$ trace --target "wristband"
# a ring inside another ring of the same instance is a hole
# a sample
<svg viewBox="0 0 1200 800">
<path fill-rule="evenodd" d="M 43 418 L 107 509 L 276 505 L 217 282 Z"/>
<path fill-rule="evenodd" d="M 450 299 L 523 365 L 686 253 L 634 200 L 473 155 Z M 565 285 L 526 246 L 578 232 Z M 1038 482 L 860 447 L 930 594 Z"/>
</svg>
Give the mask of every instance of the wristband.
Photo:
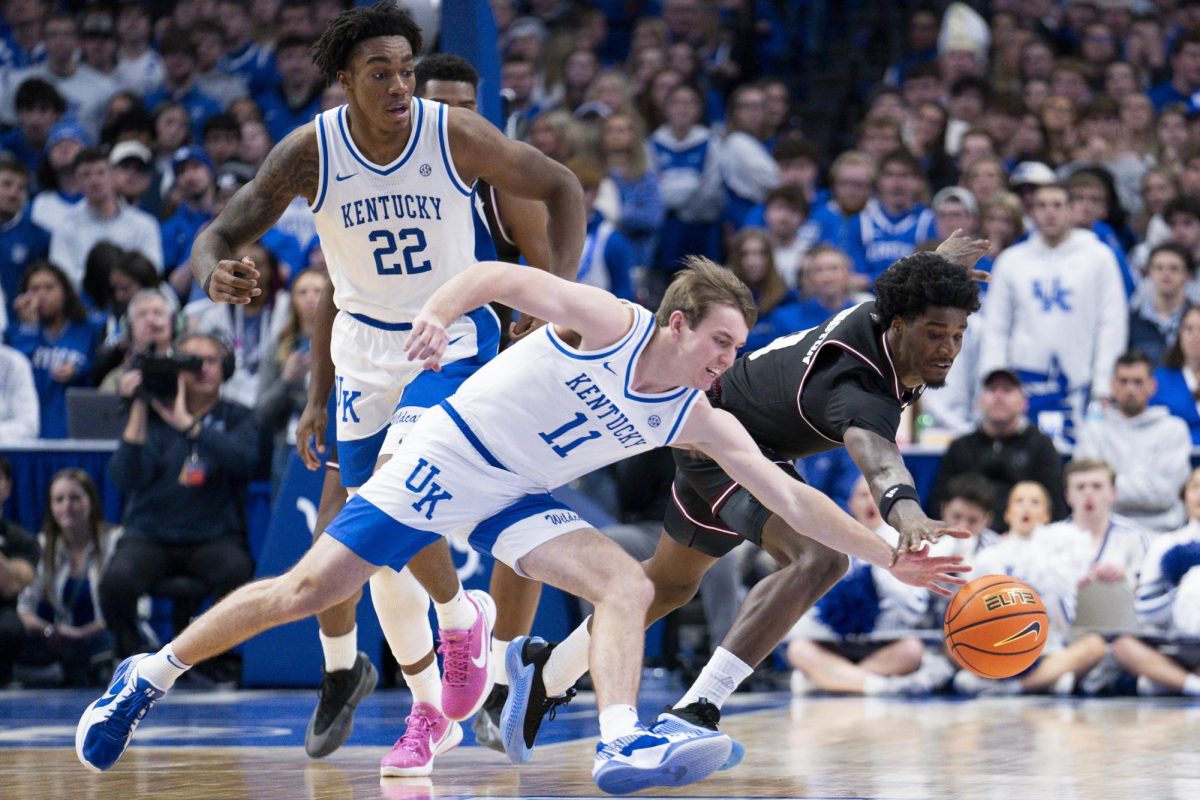
<svg viewBox="0 0 1200 800">
<path fill-rule="evenodd" d="M 209 291 L 212 280 L 216 270 L 211 271 L 204 281 L 202 287 L 205 297 L 209 297 Z"/>
<path fill-rule="evenodd" d="M 882 493 L 879 503 L 879 511 L 884 522 L 888 521 L 889 514 L 896 502 L 906 499 L 913 500 L 919 504 L 920 498 L 915 488 L 906 484 L 895 484 Z"/>
</svg>

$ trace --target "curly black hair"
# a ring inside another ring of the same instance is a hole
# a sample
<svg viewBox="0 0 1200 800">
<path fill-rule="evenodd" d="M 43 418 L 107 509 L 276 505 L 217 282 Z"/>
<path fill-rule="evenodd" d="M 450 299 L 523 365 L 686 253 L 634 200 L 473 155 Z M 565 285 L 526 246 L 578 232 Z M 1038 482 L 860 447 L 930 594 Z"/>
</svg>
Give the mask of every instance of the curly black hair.
<svg viewBox="0 0 1200 800">
<path fill-rule="evenodd" d="M 885 328 L 896 316 L 910 322 L 931 307 L 953 307 L 972 313 L 980 309 L 979 288 L 966 269 L 933 252 L 918 252 L 895 262 L 875 280 L 876 312 Z"/>
<path fill-rule="evenodd" d="M 468 83 L 477 89 L 480 79 L 477 70 L 465 59 L 460 56 L 444 53 L 430 54 L 418 62 L 415 68 L 415 94 L 421 96 L 428 81 L 443 81 Z"/>
<path fill-rule="evenodd" d="M 337 72 L 346 68 L 355 48 L 361 41 L 380 36 L 403 36 L 410 44 L 414 57 L 419 55 L 423 43 L 421 30 L 411 15 L 392 0 L 384 0 L 369 7 L 358 7 L 340 13 L 328 26 L 310 50 L 313 61 L 329 82 L 335 81 Z"/>
</svg>

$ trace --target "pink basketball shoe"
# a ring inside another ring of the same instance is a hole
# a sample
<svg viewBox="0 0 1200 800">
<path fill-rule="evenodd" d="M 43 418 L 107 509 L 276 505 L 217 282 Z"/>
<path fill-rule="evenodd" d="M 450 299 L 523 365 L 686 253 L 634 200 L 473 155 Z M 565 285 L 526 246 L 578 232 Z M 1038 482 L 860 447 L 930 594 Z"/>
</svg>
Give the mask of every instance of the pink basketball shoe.
<svg viewBox="0 0 1200 800">
<path fill-rule="evenodd" d="M 458 723 L 450 720 L 430 704 L 418 702 L 414 704 L 411 712 L 405 721 L 406 729 L 403 735 L 398 739 L 390 753 L 381 760 L 380 773 L 382 777 L 414 777 L 427 776 L 431 774 L 435 757 L 456 747 L 463 738 L 462 728 Z"/>
<path fill-rule="evenodd" d="M 477 619 L 470 628 L 455 630 L 439 629 L 439 652 L 442 656 L 442 711 L 448 719 L 457 721 L 466 719 L 478 711 L 490 692 L 494 682 L 491 658 L 491 635 L 496 613 L 493 600 L 487 593 L 479 590 L 467 590 L 464 595 L 477 609 Z"/>
</svg>

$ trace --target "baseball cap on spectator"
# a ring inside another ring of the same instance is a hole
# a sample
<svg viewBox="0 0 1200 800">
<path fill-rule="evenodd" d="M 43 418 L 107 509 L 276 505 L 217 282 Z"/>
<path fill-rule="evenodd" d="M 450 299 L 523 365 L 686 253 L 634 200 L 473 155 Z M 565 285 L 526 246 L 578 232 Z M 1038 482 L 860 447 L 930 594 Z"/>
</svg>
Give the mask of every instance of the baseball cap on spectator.
<svg viewBox="0 0 1200 800">
<path fill-rule="evenodd" d="M 76 141 L 85 147 L 92 147 L 92 138 L 79 123 L 72 119 L 64 118 L 52 126 L 46 140 L 45 151 L 49 152 L 55 145 L 63 141 L 72 140 Z"/>
<path fill-rule="evenodd" d="M 174 174 L 178 175 L 182 167 L 189 161 L 198 161 L 208 168 L 211 173 L 214 169 L 211 159 L 207 153 L 203 148 L 196 146 L 184 146 L 177 149 L 172 156 L 172 169 Z"/>
<path fill-rule="evenodd" d="M 148 147 L 136 140 L 126 140 L 118 143 L 113 147 L 109 155 L 109 163 L 115 166 L 128 159 L 134 159 L 148 166 L 153 160 L 152 154 Z"/>
<path fill-rule="evenodd" d="M 256 173 L 256 169 L 252 166 L 243 162 L 235 161 L 228 161 L 221 165 L 216 174 L 215 183 L 218 190 L 226 191 L 239 188 L 252 180 Z"/>
<path fill-rule="evenodd" d="M 997 380 L 1007 380 L 1018 388 L 1023 390 L 1022 382 L 1016 372 L 1007 368 L 998 368 L 990 371 L 986 374 L 981 385 L 987 387 Z"/>
<path fill-rule="evenodd" d="M 932 208 L 936 210 L 944 203 L 949 201 L 958 202 L 972 215 L 976 215 L 978 211 L 978 203 L 973 193 L 963 187 L 955 186 L 949 186 L 937 191 L 932 200 Z"/>
<path fill-rule="evenodd" d="M 1059 182 L 1055 173 L 1048 165 L 1041 162 L 1033 161 L 1025 161 L 1016 165 L 1010 175 L 1010 185 L 1015 189 L 1024 186 L 1045 186 Z"/>
</svg>

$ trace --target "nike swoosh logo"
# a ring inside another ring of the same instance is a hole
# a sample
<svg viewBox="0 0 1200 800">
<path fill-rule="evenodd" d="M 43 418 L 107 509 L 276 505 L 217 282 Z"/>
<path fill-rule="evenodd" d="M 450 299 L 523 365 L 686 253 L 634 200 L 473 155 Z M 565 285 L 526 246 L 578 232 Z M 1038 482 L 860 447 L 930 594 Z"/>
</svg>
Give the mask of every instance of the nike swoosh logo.
<svg viewBox="0 0 1200 800">
<path fill-rule="evenodd" d="M 336 174 L 335 178 L 337 182 L 341 182 L 349 179 L 357 175 L 359 173 L 351 173 L 353 174 L 346 175 Z"/>
<path fill-rule="evenodd" d="M 166 657 L 169 663 L 174 667 L 178 669 L 185 669 L 185 667 L 172 656 L 167 653 Z"/>
<path fill-rule="evenodd" d="M 462 340 L 465 336 L 459 336 L 452 340 L 447 343 L 447 347 L 451 346 Z"/>
<path fill-rule="evenodd" d="M 602 366 L 608 371 L 616 376 L 615 370 L 611 367 L 610 362 L 604 361 L 606 362 L 602 362 Z"/>
<path fill-rule="evenodd" d="M 994 643 L 993 647 L 1001 646 L 1012 643 L 1028 635 L 1033 634 L 1035 639 L 1039 638 L 1042 631 L 1042 624 L 1036 621 L 1031 623 L 1019 632 L 1003 640 Z"/>
<path fill-rule="evenodd" d="M 472 655 L 471 660 L 473 666 L 481 669 L 486 665 L 489 647 L 490 636 L 487 637 L 488 641 L 481 641 L 479 656 Z"/>
</svg>

